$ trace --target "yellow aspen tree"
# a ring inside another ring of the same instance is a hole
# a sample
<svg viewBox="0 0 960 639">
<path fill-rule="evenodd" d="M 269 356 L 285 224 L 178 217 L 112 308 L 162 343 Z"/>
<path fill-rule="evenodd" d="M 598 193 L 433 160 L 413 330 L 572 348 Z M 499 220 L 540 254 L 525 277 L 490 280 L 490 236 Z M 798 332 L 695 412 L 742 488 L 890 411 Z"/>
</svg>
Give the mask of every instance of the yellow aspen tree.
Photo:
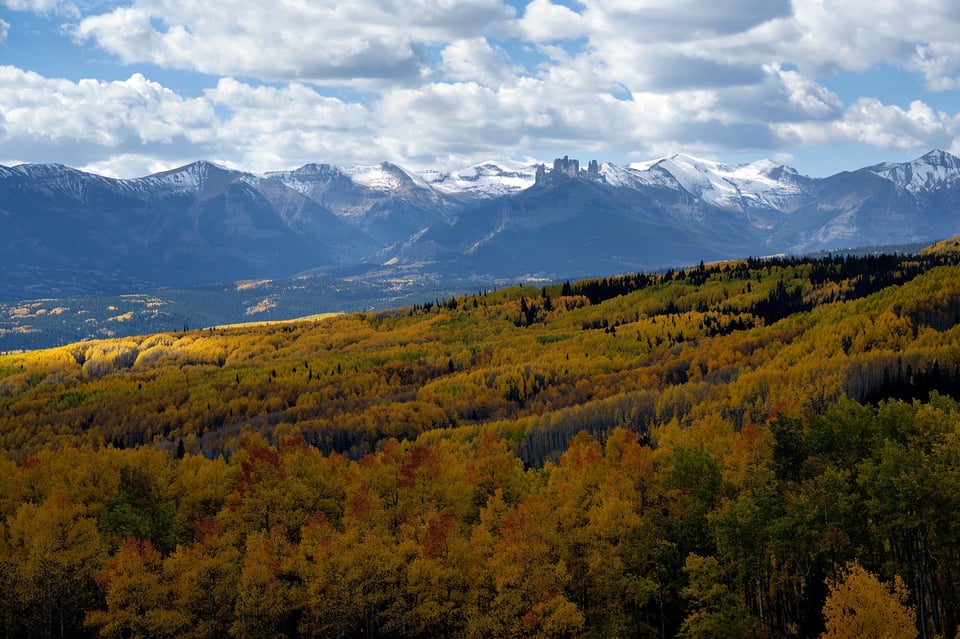
<svg viewBox="0 0 960 639">
<path fill-rule="evenodd" d="M 258 639 L 264 637 L 288 636 L 296 629 L 303 604 L 303 590 L 297 578 L 294 557 L 295 549 L 287 538 L 286 532 L 281 526 L 274 526 L 270 532 L 256 531 L 247 536 L 246 551 L 239 577 L 234 612 L 234 621 L 229 634 L 237 639 Z"/>
<path fill-rule="evenodd" d="M 823 610 L 827 629 L 819 639 L 916 639 L 918 635 L 913 607 L 907 604 L 909 593 L 902 579 L 897 576 L 889 587 L 854 561 L 847 566 L 844 574 L 838 579 L 828 581 L 829 591 Z"/>
<path fill-rule="evenodd" d="M 98 580 L 105 593 L 106 609 L 87 612 L 85 621 L 86 626 L 97 629 L 99 638 L 108 639 L 127 637 L 140 638 L 155 637 L 180 637 L 189 622 L 186 615 L 174 608 L 169 585 L 163 581 L 162 557 L 149 540 L 140 541 L 129 537 L 120 549 L 113 556 Z"/>
<path fill-rule="evenodd" d="M 74 504 L 65 491 L 56 491 L 39 506 L 23 503 L 15 515 L 8 520 L 9 556 L 17 558 L 15 579 L 18 586 L 16 591 L 4 595 L 19 602 L 19 608 L 26 611 L 32 628 L 45 636 L 64 637 L 76 634 L 83 621 L 84 611 L 96 605 L 97 597 L 94 576 L 105 563 L 106 549 L 93 519 L 82 515 L 83 508 Z"/>
<path fill-rule="evenodd" d="M 220 522 L 212 517 L 206 517 L 196 525 L 195 543 L 180 548 L 164 560 L 164 578 L 169 580 L 175 609 L 181 611 L 188 616 L 188 625 L 177 635 L 181 639 L 216 639 L 227 636 L 234 619 L 234 610 L 238 594 L 240 575 L 245 557 L 238 531 L 227 531 Z"/>
</svg>

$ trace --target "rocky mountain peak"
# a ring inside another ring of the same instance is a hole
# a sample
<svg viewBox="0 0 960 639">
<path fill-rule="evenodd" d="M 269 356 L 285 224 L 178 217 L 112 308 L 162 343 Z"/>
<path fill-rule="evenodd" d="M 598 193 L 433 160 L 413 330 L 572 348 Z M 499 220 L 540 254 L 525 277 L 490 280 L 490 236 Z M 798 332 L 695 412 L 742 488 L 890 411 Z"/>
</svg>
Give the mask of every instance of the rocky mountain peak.
<svg viewBox="0 0 960 639">
<path fill-rule="evenodd" d="M 934 149 L 919 158 L 909 162 L 897 163 L 884 163 L 865 169 L 893 182 L 897 187 L 913 194 L 924 194 L 948 187 L 960 181 L 960 158 L 939 149 Z"/>
</svg>

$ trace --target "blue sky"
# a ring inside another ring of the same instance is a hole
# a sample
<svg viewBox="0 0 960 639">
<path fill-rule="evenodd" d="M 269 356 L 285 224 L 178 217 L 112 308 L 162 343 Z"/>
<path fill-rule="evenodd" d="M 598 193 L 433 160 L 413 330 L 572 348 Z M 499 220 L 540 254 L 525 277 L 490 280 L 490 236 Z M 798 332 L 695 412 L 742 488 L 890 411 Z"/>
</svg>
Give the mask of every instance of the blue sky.
<svg viewBox="0 0 960 639">
<path fill-rule="evenodd" d="M 960 5 L 953 0 L 881 2 L 874 0 L 529 0 L 353 0 L 349 2 L 222 0 L 216 3 L 191 0 L 0 0 L 0 164 L 56 162 L 118 177 L 133 177 L 203 159 L 261 173 L 319 161 L 346 166 L 391 161 L 412 168 L 459 169 L 484 160 L 547 161 L 558 155 L 625 163 L 681 153 L 732 162 L 770 158 L 817 177 L 884 161 L 908 161 L 936 147 L 960 154 Z"/>
</svg>

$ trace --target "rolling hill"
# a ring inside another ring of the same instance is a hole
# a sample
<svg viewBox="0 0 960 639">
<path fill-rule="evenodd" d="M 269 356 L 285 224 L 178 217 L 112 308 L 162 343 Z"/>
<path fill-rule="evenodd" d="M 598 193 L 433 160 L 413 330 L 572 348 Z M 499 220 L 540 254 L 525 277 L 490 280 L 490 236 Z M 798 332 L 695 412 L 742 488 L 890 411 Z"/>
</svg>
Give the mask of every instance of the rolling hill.
<svg viewBox="0 0 960 639">
<path fill-rule="evenodd" d="M 376 312 L 92 341 L 0 357 L 0 589 L 0 635 L 9 636 L 483 636 L 729 636 L 817 637 L 835 614 L 827 596 L 867 597 L 932 635 L 954 636 L 960 620 L 951 602 L 960 573 L 956 519 L 960 489 L 960 240 L 952 239 L 915 254 L 755 259 L 533 287 L 513 287 Z"/>
</svg>

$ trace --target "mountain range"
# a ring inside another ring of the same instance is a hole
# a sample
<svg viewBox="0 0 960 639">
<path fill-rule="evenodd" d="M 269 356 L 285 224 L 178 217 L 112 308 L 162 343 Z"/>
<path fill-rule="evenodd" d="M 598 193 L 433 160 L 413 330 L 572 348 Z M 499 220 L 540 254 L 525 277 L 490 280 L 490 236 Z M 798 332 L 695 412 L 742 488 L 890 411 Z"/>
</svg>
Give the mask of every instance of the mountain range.
<svg viewBox="0 0 960 639">
<path fill-rule="evenodd" d="M 624 166 L 593 162 L 583 171 L 576 160 L 557 159 L 552 167 L 489 162 L 456 172 L 412 171 L 390 163 L 346 168 L 314 163 L 292 170 L 253 175 L 204 161 L 137 179 L 112 179 L 60 165 L 0 166 L 0 300 L 83 293 L 115 293 L 152 286 L 193 286 L 218 281 L 284 277 L 307 273 L 382 280 L 427 278 L 492 283 L 530 279 L 554 280 L 678 266 L 717 259 L 929 241 L 960 233 L 960 158 L 936 149 L 911 162 L 879 164 L 823 178 L 805 177 L 790 167 L 766 161 L 735 165 L 679 155 Z"/>
</svg>

